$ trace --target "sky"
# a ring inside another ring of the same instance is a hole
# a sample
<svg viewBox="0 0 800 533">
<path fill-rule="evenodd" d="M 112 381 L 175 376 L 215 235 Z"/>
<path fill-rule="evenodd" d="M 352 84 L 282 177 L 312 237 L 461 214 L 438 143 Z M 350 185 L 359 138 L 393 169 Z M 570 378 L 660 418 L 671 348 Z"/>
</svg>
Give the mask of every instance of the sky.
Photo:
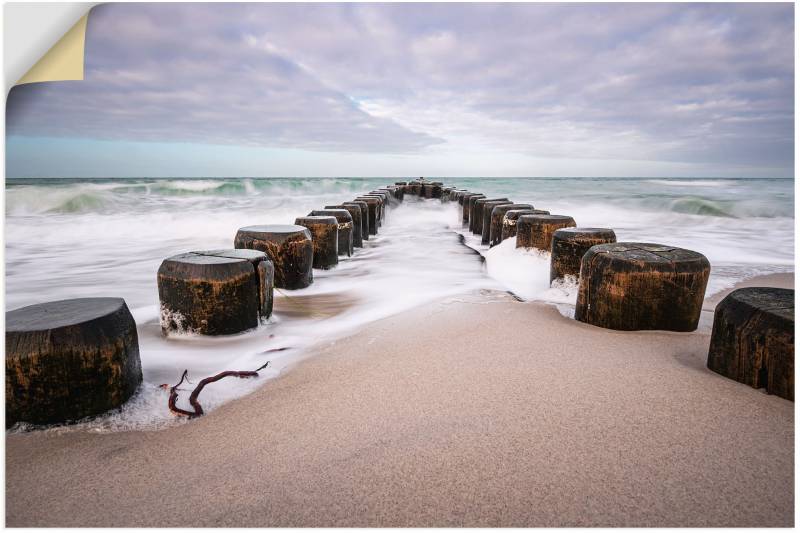
<svg viewBox="0 0 800 533">
<path fill-rule="evenodd" d="M 314 176 L 644 176 L 794 177 L 794 4 L 517 4 L 103 4 L 92 9 L 87 27 L 84 80 L 28 84 L 12 88 L 6 107 L 6 169 L 7 177 Z"/>
</svg>

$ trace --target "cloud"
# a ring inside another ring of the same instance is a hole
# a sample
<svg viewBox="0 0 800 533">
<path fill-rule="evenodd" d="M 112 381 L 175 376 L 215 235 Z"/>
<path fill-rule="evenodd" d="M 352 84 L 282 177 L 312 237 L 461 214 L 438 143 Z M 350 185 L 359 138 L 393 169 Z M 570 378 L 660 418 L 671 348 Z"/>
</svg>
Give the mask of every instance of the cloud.
<svg viewBox="0 0 800 533">
<path fill-rule="evenodd" d="M 793 168 L 794 29 L 792 4 L 108 4 L 95 8 L 89 22 L 86 81 L 19 86 L 9 96 L 7 132 L 14 135 L 73 136 L 101 139 L 175 141 L 294 148 L 319 151 L 454 155 L 480 152 L 539 158 L 580 158 L 653 161 L 725 166 Z"/>
</svg>

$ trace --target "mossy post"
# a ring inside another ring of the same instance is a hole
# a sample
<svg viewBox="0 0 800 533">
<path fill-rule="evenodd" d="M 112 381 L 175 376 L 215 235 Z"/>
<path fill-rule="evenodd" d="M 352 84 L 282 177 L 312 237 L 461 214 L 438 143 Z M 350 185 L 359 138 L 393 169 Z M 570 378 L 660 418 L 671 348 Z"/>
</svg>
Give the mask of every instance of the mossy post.
<svg viewBox="0 0 800 533">
<path fill-rule="evenodd" d="M 256 250 L 264 252 L 272 263 L 274 268 L 274 287 L 282 289 L 298 289 L 308 287 L 313 281 L 312 265 L 313 261 L 313 246 L 309 230 L 304 227 L 296 225 L 259 225 L 240 228 L 237 233 L 234 242 L 234 248 Z"/>
<path fill-rule="evenodd" d="M 356 205 L 340 204 L 342 205 L 325 206 L 325 210 L 334 209 L 344 209 L 348 211 L 352 219 L 352 244 L 353 248 L 359 248 L 363 247 L 362 232 L 362 221 L 361 217 L 362 215 L 361 208 Z"/>
<path fill-rule="evenodd" d="M 349 257 L 353 254 L 353 218 L 347 209 L 324 209 L 322 210 L 315 210 L 309 213 L 309 216 L 332 216 L 336 218 L 338 227 L 337 236 L 337 241 L 338 255 L 345 255 Z"/>
<path fill-rule="evenodd" d="M 504 219 L 507 212 L 515 209 L 519 210 L 523 209 L 528 210 L 533 210 L 533 206 L 530 204 L 508 204 L 495 207 L 491 212 L 489 222 L 489 243 L 490 247 L 502 243 L 502 232 Z"/>
<path fill-rule="evenodd" d="M 6 428 L 20 421 L 36 424 L 62 423 L 100 414 L 123 405 L 135 392 L 142 381 L 136 324 L 124 300 L 120 298 L 83 298 L 42 303 L 6 312 Z"/>
<path fill-rule="evenodd" d="M 710 270 L 709 262 L 701 253 L 661 244 L 624 242 L 598 245 L 591 247 L 582 259 L 575 319 L 592 325 L 615 330 L 663 330 L 687 332 L 695 330 L 699 320 Z"/>
<path fill-rule="evenodd" d="M 488 245 L 490 241 L 491 218 L 494 207 L 502 206 L 513 205 L 513 202 L 508 200 L 504 201 L 491 202 L 487 202 L 483 204 L 481 231 L 481 244 Z"/>
<path fill-rule="evenodd" d="M 535 248 L 540 250 L 549 252 L 551 248 L 552 237 L 555 231 L 562 228 L 571 227 L 575 227 L 576 223 L 572 217 L 561 215 L 540 214 L 524 215 L 519 218 L 517 222 L 517 237 L 516 248 Z"/>
<path fill-rule="evenodd" d="M 274 268 L 264 252 L 246 249 L 188 252 L 164 259 L 157 273 L 157 281 L 160 303 L 162 332 L 167 335 L 173 332 L 192 332 L 204 335 L 222 335 L 233 334 L 257 327 L 260 318 L 267 319 L 271 313 L 274 276 Z"/>
<path fill-rule="evenodd" d="M 329 269 L 335 267 L 338 263 L 338 223 L 336 218 L 332 216 L 307 216 L 295 218 L 295 224 L 306 227 L 309 230 L 313 247 L 313 268 L 322 269 Z"/>
<path fill-rule="evenodd" d="M 716 306 L 707 363 L 709 369 L 726 377 L 789 400 L 794 402 L 794 290 L 762 287 L 750 287 L 734 290 Z"/>
<path fill-rule="evenodd" d="M 553 234 L 551 248 L 551 262 L 550 279 L 551 283 L 557 279 L 573 278 L 577 281 L 579 277 L 582 258 L 592 246 L 616 242 L 616 235 L 612 229 L 604 228 L 585 228 L 569 227 L 556 230 Z"/>
<path fill-rule="evenodd" d="M 343 202 L 343 206 L 357 206 L 361 211 L 361 236 L 362 242 L 369 240 L 369 211 L 368 204 L 363 201 L 356 201 L 349 202 Z"/>
</svg>

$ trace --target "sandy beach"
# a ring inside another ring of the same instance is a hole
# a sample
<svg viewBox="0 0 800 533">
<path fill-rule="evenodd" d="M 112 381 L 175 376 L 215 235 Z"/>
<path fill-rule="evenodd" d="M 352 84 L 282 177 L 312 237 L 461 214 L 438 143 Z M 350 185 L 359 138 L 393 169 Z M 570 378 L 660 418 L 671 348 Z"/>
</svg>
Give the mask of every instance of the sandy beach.
<svg viewBox="0 0 800 533">
<path fill-rule="evenodd" d="M 14 434 L 6 437 L 6 526 L 792 526 L 794 522 L 794 404 L 716 375 L 704 367 L 710 332 L 705 325 L 693 334 L 606 331 L 564 318 L 550 305 L 518 302 L 504 293 L 474 293 L 378 321 L 352 337 L 324 346 L 279 378 L 193 422 L 162 431 L 92 434 L 83 432 Z M 792 275 L 773 275 L 744 283 L 792 287 Z"/>
</svg>

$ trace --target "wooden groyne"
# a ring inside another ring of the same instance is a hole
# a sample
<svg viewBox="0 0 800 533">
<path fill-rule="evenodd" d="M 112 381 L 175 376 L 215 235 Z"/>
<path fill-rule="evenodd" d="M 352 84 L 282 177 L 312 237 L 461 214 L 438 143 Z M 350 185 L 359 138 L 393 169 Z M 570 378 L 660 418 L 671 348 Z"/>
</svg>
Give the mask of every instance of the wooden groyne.
<svg viewBox="0 0 800 533">
<path fill-rule="evenodd" d="M 204 335 L 231 335 L 257 327 L 272 315 L 273 289 L 300 290 L 314 283 L 313 269 L 335 269 L 341 256 L 357 254 L 389 219 L 390 211 L 410 195 L 425 201 L 458 204 L 457 217 L 464 229 L 481 238 L 481 244 L 494 247 L 513 237 L 516 248 L 535 250 L 550 257 L 550 283 L 572 280 L 579 285 L 574 319 L 596 326 L 619 330 L 666 330 L 686 333 L 697 329 L 711 264 L 702 254 L 666 244 L 619 242 L 613 228 L 581 228 L 571 216 L 551 213 L 534 201 L 520 202 L 417 178 L 375 189 L 350 200 L 320 207 L 286 225 L 256 225 L 239 228 L 233 241 L 234 249 L 185 252 L 165 259 L 156 274 L 163 335 L 188 332 Z M 42 424 L 75 420 L 118 407 L 131 397 L 142 380 L 136 326 L 123 299 L 116 298 L 88 298 L 40 304 L 6 312 L 6 425 L 22 422 Z M 794 401 L 794 291 L 765 288 L 735 290 L 717 306 L 707 368 L 727 377 Z M 208 379 L 212 382 L 228 375 L 257 375 L 257 371 L 229 372 Z M 174 406 L 177 395 L 170 393 L 171 410 Z"/>
</svg>

